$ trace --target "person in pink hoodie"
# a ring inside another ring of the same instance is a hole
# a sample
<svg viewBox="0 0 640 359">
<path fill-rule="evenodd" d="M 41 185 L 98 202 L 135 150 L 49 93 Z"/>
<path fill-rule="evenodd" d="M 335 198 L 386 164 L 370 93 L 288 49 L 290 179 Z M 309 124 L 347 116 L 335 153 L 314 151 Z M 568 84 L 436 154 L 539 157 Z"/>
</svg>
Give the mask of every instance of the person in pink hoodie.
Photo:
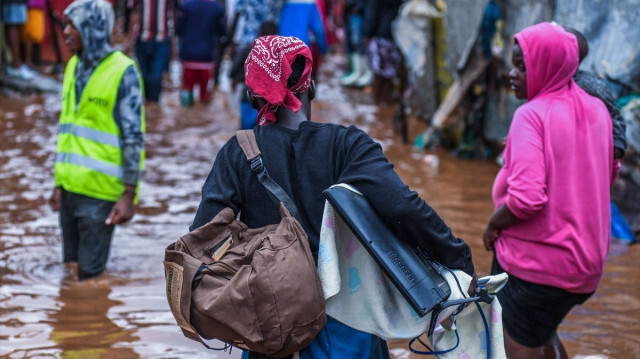
<svg viewBox="0 0 640 359">
<path fill-rule="evenodd" d="M 503 167 L 496 176 L 492 193 L 495 209 L 483 235 L 485 249 L 496 251 L 492 273 L 504 271 L 509 274 L 509 282 L 497 295 L 503 308 L 503 322 L 507 358 L 542 358 L 545 346 L 553 346 L 562 357 L 568 357 L 557 335 L 558 326 L 573 307 L 584 302 L 594 293 L 602 276 L 610 240 L 610 187 L 619 172 L 619 162 L 613 160 L 613 141 L 612 134 L 612 120 L 604 104 L 581 89 L 571 78 L 579 65 L 578 44 L 575 36 L 556 24 L 542 23 L 528 27 L 516 35 L 512 55 L 513 68 L 509 74 L 511 87 L 517 98 L 528 100 L 515 112 L 506 142 Z"/>
</svg>

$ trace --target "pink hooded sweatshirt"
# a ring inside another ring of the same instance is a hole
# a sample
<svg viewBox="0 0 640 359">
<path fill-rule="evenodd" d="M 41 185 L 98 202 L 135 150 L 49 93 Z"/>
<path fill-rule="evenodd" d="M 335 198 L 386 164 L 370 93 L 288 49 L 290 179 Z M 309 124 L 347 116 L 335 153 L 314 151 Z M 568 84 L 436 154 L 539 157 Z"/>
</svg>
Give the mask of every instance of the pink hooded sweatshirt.
<svg viewBox="0 0 640 359">
<path fill-rule="evenodd" d="M 496 210 L 504 204 L 523 222 L 502 230 L 494 247 L 498 261 L 505 271 L 526 281 L 562 288 L 573 293 L 589 293 L 595 291 L 603 273 L 610 240 L 610 187 L 618 173 L 620 163 L 613 161 L 612 120 L 603 102 L 589 95 L 574 83 L 572 77 L 578 67 L 578 47 L 576 38 L 560 26 L 549 23 L 542 23 L 527 28 L 514 36 L 523 51 L 527 82 L 527 102 L 517 109 L 510 128 L 504 153 L 504 165 L 494 181 L 493 198 Z"/>
</svg>

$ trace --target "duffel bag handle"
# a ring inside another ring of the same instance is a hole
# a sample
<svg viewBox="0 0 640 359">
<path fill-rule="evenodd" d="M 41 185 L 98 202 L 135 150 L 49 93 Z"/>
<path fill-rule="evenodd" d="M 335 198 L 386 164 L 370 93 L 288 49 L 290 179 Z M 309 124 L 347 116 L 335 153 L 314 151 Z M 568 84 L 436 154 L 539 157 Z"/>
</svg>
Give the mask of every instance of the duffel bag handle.
<svg viewBox="0 0 640 359">
<path fill-rule="evenodd" d="M 173 315 L 185 336 L 193 340 L 199 341 L 207 348 L 213 350 L 225 350 L 231 346 L 225 343 L 223 348 L 211 348 L 200 335 L 190 321 L 190 317 L 192 290 L 193 282 L 197 275 L 206 265 L 196 259 L 174 249 L 175 243 L 170 245 L 165 251 L 165 260 L 163 261 L 165 268 L 166 294 L 170 309 Z"/>
</svg>

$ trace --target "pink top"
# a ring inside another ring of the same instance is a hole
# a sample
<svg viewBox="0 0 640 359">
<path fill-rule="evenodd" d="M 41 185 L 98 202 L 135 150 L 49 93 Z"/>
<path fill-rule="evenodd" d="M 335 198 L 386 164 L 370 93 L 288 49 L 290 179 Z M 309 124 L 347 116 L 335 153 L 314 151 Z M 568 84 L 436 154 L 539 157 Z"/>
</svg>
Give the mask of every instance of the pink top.
<svg viewBox="0 0 640 359">
<path fill-rule="evenodd" d="M 31 8 L 46 9 L 46 0 L 29 0 L 28 4 L 28 8 Z"/>
<path fill-rule="evenodd" d="M 530 282 L 558 287 L 575 293 L 589 293 L 595 290 L 602 275 L 610 241 L 610 199 L 609 190 L 619 170 L 619 162 L 613 160 L 612 121 L 603 102 L 589 95 L 575 84 L 572 78 L 578 66 L 578 53 L 576 37 L 556 25 L 542 23 L 528 28 L 514 36 L 523 51 L 526 70 L 528 101 L 516 111 L 509 132 L 504 153 L 504 166 L 499 172 L 494 182 L 493 199 L 496 209 L 505 204 L 519 218 L 526 222 L 504 229 L 495 243 L 495 250 L 499 263 L 508 273 Z"/>
</svg>

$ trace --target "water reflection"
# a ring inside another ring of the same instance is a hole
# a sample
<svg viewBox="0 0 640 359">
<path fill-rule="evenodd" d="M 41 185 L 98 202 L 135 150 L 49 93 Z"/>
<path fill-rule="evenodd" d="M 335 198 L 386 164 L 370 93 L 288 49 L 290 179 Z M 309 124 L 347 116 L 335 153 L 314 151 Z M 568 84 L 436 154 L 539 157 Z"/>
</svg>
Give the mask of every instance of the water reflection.
<svg viewBox="0 0 640 359">
<path fill-rule="evenodd" d="M 2 285 L 0 292 L 0 344 L 0 357 L 32 357 L 38 355 L 44 355 L 55 356 L 59 350 L 54 342 L 49 339 L 52 328 L 49 324 L 48 314 L 57 310 L 57 299 L 58 291 L 56 286 L 35 282 L 26 275 L 3 269 L 0 278 Z"/>
<path fill-rule="evenodd" d="M 108 298 L 112 291 L 108 280 L 99 278 L 80 282 L 73 280 L 66 280 L 61 286 L 58 298 L 60 309 L 50 316 L 52 330 L 50 338 L 58 348 L 64 348 L 61 354 L 61 358 L 85 358 L 90 359 L 113 358 L 139 358 L 138 354 L 130 347 L 129 343 L 137 341 L 136 337 L 132 335 L 133 330 L 121 328 L 112 322 L 108 316 L 110 308 L 122 303 Z"/>
</svg>

